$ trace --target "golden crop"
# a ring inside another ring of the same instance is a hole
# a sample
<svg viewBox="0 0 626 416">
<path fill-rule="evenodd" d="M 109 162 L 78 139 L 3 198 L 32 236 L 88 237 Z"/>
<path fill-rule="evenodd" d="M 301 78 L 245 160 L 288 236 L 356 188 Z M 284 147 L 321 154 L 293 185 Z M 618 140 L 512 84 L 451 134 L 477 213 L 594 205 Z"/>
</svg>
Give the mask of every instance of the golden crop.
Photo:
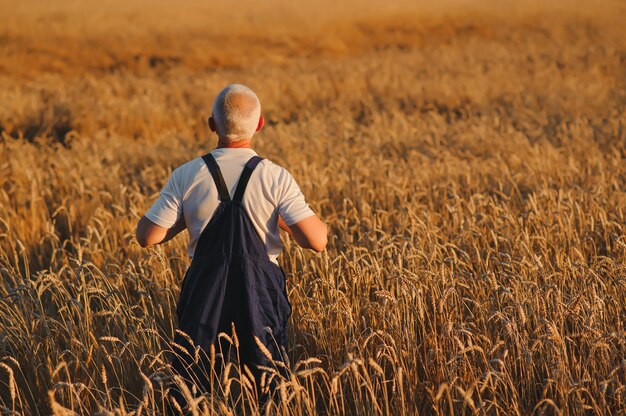
<svg viewBox="0 0 626 416">
<path fill-rule="evenodd" d="M 402 1 L 333 2 L 241 1 L 235 9 L 227 2 L 158 1 L 46 2 L 0 2 L 0 406 L 3 414 L 160 414 L 166 410 L 165 393 L 174 380 L 164 353 L 173 350 L 174 309 L 187 261 L 185 236 L 146 252 L 134 241 L 134 227 L 176 166 L 213 148 L 206 121 L 214 95 L 229 82 L 242 82 L 258 92 L 268 124 L 254 140 L 259 153 L 291 170 L 313 208 L 330 225 L 329 247 L 321 256 L 305 252 L 287 240 L 282 258 L 292 305 L 290 377 L 282 379 L 276 399 L 260 410 L 245 374 L 233 366 L 211 395 L 199 400 L 193 414 L 522 414 L 626 414 L 626 29 L 626 8 L 620 2 L 484 2 L 479 5 L 450 0 L 439 5 Z"/>
</svg>

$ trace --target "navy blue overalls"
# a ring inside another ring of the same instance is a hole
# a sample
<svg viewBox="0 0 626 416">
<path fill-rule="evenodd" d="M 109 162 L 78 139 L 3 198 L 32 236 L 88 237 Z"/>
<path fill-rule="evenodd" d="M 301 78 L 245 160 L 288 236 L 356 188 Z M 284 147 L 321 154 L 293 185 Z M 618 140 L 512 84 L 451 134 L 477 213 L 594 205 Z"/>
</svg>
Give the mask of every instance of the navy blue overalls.
<svg viewBox="0 0 626 416">
<path fill-rule="evenodd" d="M 241 175 L 233 198 L 231 199 L 218 165 L 210 153 L 202 156 L 217 187 L 220 203 L 199 238 L 192 261 L 184 277 L 177 306 L 178 328 L 189 336 L 195 345 L 201 347 L 204 352 L 200 365 L 194 364 L 192 359 L 182 352 L 175 355 L 173 361 L 174 369 L 184 378 L 199 383 L 200 388 L 211 392 L 207 376 L 212 370 L 207 358 L 210 354 L 211 345 L 215 345 L 215 354 L 223 354 L 226 362 L 236 356 L 242 365 L 246 364 L 256 377 L 260 374 L 257 365 L 274 367 L 261 351 L 254 339 L 254 335 L 264 344 L 276 361 L 282 361 L 287 347 L 287 325 L 291 310 L 285 287 L 285 275 L 282 269 L 270 260 L 265 247 L 242 204 L 242 199 L 250 177 L 262 158 L 254 156 L 246 164 Z M 222 337 L 218 338 L 218 334 L 225 333 L 232 337 L 233 324 L 239 344 L 238 352 Z M 194 350 L 185 337 L 176 333 L 174 341 L 194 356 Z"/>
</svg>

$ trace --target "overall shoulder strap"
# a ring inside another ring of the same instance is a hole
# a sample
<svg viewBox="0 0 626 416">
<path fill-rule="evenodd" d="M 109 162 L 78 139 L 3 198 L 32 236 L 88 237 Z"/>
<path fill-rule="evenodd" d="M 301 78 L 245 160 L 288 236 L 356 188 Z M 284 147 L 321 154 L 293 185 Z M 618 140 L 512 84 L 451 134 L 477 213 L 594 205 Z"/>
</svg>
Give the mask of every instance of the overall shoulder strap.
<svg viewBox="0 0 626 416">
<path fill-rule="evenodd" d="M 257 165 L 264 159 L 258 156 L 253 156 L 246 164 L 240 177 L 235 194 L 233 198 L 233 201 L 241 202 L 247 185 L 251 175 Z"/>
<path fill-rule="evenodd" d="M 223 202 L 227 202 L 231 200 L 230 195 L 228 189 L 225 184 L 222 174 L 216 161 L 214 157 L 209 153 L 202 157 L 208 168 L 213 178 L 219 194 L 219 199 Z"/>
</svg>

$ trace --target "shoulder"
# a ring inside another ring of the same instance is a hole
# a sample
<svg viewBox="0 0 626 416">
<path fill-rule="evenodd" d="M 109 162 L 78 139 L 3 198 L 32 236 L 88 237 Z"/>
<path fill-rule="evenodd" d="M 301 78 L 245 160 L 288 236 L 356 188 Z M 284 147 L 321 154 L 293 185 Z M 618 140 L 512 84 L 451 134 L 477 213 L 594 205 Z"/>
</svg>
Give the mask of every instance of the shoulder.
<svg viewBox="0 0 626 416">
<path fill-rule="evenodd" d="M 170 179 L 174 184 L 182 190 L 183 189 L 192 182 L 193 182 L 195 177 L 201 172 L 203 167 L 205 164 L 201 157 L 197 157 L 189 161 L 178 166 L 172 171 Z"/>
<path fill-rule="evenodd" d="M 283 167 L 266 158 L 263 158 L 259 164 L 259 167 L 266 171 L 273 173 L 281 170 L 284 169 Z"/>
<path fill-rule="evenodd" d="M 265 185 L 269 187 L 271 193 L 277 200 L 281 200 L 287 196 L 300 193 L 300 188 L 294 177 L 292 175 L 286 168 L 275 163 L 265 158 L 260 164 L 260 179 Z"/>
<path fill-rule="evenodd" d="M 293 180 L 291 173 L 285 168 L 275 163 L 268 159 L 263 159 L 259 164 L 260 169 L 263 175 L 266 175 L 272 178 L 277 182 L 282 182 L 286 180 Z"/>
<path fill-rule="evenodd" d="M 176 167 L 172 172 L 172 176 L 180 177 L 184 177 L 196 174 L 205 164 L 202 157 L 198 157 L 191 160 Z"/>
</svg>

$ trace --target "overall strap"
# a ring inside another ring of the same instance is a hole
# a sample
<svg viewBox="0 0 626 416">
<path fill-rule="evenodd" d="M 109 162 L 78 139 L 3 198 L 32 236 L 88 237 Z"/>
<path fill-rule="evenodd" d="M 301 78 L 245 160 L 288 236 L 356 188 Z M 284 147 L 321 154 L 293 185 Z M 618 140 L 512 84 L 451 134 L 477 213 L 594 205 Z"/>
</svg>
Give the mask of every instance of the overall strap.
<svg viewBox="0 0 626 416">
<path fill-rule="evenodd" d="M 258 156 L 253 156 L 246 164 L 240 177 L 235 194 L 233 198 L 233 201 L 241 202 L 247 185 L 251 175 L 257 165 L 264 159 Z"/>
<path fill-rule="evenodd" d="M 208 168 L 213 178 L 219 194 L 219 199 L 223 202 L 227 202 L 231 200 L 229 192 L 227 187 L 226 187 L 224 179 L 217 163 L 212 155 L 209 153 L 202 157 Z"/>
</svg>

